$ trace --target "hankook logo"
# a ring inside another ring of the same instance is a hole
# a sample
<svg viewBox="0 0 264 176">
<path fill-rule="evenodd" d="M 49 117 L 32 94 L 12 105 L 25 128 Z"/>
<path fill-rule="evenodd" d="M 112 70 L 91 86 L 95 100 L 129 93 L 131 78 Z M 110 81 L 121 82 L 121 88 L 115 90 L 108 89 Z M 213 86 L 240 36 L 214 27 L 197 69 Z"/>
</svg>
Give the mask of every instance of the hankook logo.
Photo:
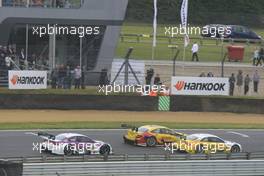
<svg viewBox="0 0 264 176">
<path fill-rule="evenodd" d="M 175 84 L 175 88 L 179 91 L 182 90 L 185 84 L 185 82 L 183 81 L 178 81 L 176 85 Z"/>
<path fill-rule="evenodd" d="M 45 77 L 42 77 L 38 76 L 40 77 L 33 76 L 31 77 L 27 76 L 23 76 L 19 77 L 18 75 L 13 75 L 12 79 L 10 80 L 13 85 L 22 84 L 22 85 L 24 84 L 37 85 L 44 84 Z"/>
<path fill-rule="evenodd" d="M 207 83 L 191 82 L 190 83 L 183 81 L 178 81 L 175 86 L 175 89 L 176 87 L 177 91 L 188 90 L 195 91 L 199 90 L 212 91 L 225 91 L 225 85 L 227 84 L 223 83 Z"/>
<path fill-rule="evenodd" d="M 13 75 L 12 79 L 10 80 L 13 85 L 16 85 L 17 83 L 17 81 L 19 77 L 18 75 Z"/>
</svg>

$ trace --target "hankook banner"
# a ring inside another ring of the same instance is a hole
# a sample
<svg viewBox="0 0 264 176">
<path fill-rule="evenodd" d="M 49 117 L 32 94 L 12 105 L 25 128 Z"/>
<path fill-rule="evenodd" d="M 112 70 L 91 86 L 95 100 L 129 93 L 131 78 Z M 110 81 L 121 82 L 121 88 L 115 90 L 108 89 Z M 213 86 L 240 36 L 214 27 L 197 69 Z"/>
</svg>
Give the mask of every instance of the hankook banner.
<svg viewBox="0 0 264 176">
<path fill-rule="evenodd" d="M 8 79 L 9 89 L 47 89 L 47 71 L 9 71 L 8 75 Z"/>
<path fill-rule="evenodd" d="M 228 96 L 229 94 L 229 79 L 227 78 L 206 77 L 172 77 L 171 86 L 171 94 L 174 95 L 224 95 Z"/>
</svg>

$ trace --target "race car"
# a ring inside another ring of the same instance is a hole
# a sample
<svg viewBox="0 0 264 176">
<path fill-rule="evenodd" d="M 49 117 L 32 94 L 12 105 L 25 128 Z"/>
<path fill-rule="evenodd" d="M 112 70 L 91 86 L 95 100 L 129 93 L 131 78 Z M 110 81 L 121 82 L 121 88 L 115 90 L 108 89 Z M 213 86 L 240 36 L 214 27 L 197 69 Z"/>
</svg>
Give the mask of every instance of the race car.
<svg viewBox="0 0 264 176">
<path fill-rule="evenodd" d="M 222 38 L 240 39 L 246 39 L 259 40 L 263 40 L 262 37 L 255 33 L 255 32 L 244 26 L 236 25 L 232 25 L 214 24 L 210 24 L 203 27 L 203 29 L 204 31 L 208 31 L 206 33 L 202 33 L 201 36 L 203 37 L 220 38 L 224 37 Z"/>
<path fill-rule="evenodd" d="M 52 154 L 63 155 L 75 155 L 96 154 L 107 155 L 113 153 L 111 145 L 107 143 L 89 138 L 88 136 L 76 133 L 63 133 L 56 135 L 41 132 L 36 134 L 38 136 L 44 139 L 44 140 L 40 145 L 41 151 L 44 152 L 48 152 Z"/>
<path fill-rule="evenodd" d="M 182 152 L 182 151 L 193 154 L 198 153 L 207 153 L 205 154 L 222 152 L 227 153 L 235 153 L 242 152 L 242 148 L 241 145 L 235 142 L 227 141 L 217 136 L 210 134 L 192 134 L 187 136 L 185 140 L 182 140 L 177 142 L 173 144 L 173 147 Z"/>
<path fill-rule="evenodd" d="M 137 127 L 133 127 L 133 128 L 128 130 L 127 132 L 128 133 L 123 136 L 124 142 L 125 143 L 141 146 L 153 147 L 159 145 L 163 145 L 166 143 L 172 143 L 184 138 L 186 135 L 182 133 L 180 133 L 166 127 L 157 125 L 144 125 L 146 126 Z"/>
</svg>

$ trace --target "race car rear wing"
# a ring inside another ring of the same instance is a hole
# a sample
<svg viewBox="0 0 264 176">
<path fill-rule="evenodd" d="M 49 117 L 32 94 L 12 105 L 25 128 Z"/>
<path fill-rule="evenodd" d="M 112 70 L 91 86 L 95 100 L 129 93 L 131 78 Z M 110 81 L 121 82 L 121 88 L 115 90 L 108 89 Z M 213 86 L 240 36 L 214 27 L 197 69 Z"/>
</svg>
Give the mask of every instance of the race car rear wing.
<svg viewBox="0 0 264 176">
<path fill-rule="evenodd" d="M 55 135 L 44 132 L 39 132 L 36 134 L 40 137 L 45 138 L 51 140 L 55 140 Z"/>
<path fill-rule="evenodd" d="M 50 140 L 55 140 L 55 135 L 44 132 L 32 133 L 34 132 L 26 132 L 28 133 L 24 133 L 27 134 L 37 136 L 43 139 Z"/>
<path fill-rule="evenodd" d="M 133 131 L 137 132 L 138 131 L 138 127 L 131 125 L 125 124 L 121 124 L 121 128 L 130 129 Z"/>
</svg>

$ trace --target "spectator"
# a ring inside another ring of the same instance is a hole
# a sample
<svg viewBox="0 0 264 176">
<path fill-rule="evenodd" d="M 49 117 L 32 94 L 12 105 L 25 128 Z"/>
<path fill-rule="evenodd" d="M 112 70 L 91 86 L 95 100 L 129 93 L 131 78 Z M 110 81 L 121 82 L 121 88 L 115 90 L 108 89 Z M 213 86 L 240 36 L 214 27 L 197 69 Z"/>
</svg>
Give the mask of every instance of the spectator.
<svg viewBox="0 0 264 176">
<path fill-rule="evenodd" d="M 206 77 L 206 75 L 203 71 L 199 76 L 200 77 Z"/>
<path fill-rule="evenodd" d="M 80 89 L 81 80 L 82 72 L 80 66 L 77 66 L 74 71 L 75 85 L 75 89 Z"/>
<path fill-rule="evenodd" d="M 102 69 L 100 75 L 99 81 L 99 85 L 102 86 L 107 84 L 107 69 Z"/>
<path fill-rule="evenodd" d="M 31 57 L 28 58 L 28 62 L 29 66 L 32 70 L 34 69 L 36 64 L 37 58 L 36 54 L 33 53 L 31 56 Z M 40 66 L 40 65 L 39 64 L 39 66 Z"/>
<path fill-rule="evenodd" d="M 51 83 L 52 89 L 56 89 L 57 87 L 58 73 L 58 68 L 56 65 L 56 68 L 52 71 L 51 76 Z"/>
<path fill-rule="evenodd" d="M 65 83 L 66 71 L 64 65 L 62 65 L 59 67 L 58 74 L 58 88 L 65 88 Z"/>
<path fill-rule="evenodd" d="M 6 55 L 5 60 L 6 67 L 8 70 L 12 70 L 12 61 L 11 57 L 7 56 Z"/>
<path fill-rule="evenodd" d="M 263 62 L 264 64 L 264 48 L 261 48 L 259 52 L 259 56 L 258 63 L 257 62 L 256 66 L 261 65 L 262 65 Z M 262 63 L 261 64 L 261 62 L 262 62 Z"/>
<path fill-rule="evenodd" d="M 67 89 L 71 89 L 72 83 L 72 78 L 70 66 L 68 66 L 67 65 L 66 70 L 65 85 L 66 85 L 65 88 Z"/>
<path fill-rule="evenodd" d="M 235 75 L 233 72 L 229 79 L 230 87 L 230 96 L 233 96 L 234 95 L 235 81 L 236 83 Z"/>
<path fill-rule="evenodd" d="M 260 62 L 259 61 L 259 51 L 257 47 L 256 48 L 254 52 L 253 61 L 253 66 L 256 66 L 256 63 Z"/>
<path fill-rule="evenodd" d="M 19 62 L 20 68 L 22 71 L 25 65 L 25 61 L 26 59 L 25 58 L 24 49 L 22 48 L 18 57 L 19 57 Z"/>
<path fill-rule="evenodd" d="M 237 84 L 238 87 L 238 92 L 241 96 L 241 94 L 243 83 L 243 72 L 240 70 L 239 69 L 237 76 L 236 80 L 237 80 L 236 86 Z"/>
<path fill-rule="evenodd" d="M 251 81 L 251 79 L 248 74 L 247 74 L 244 80 L 244 95 L 248 95 L 247 94 L 249 90 L 249 85 Z"/>
<path fill-rule="evenodd" d="M 161 85 L 161 80 L 159 74 L 156 74 L 155 78 L 154 79 L 154 85 Z"/>
<path fill-rule="evenodd" d="M 146 85 L 151 85 L 151 83 L 154 73 L 154 69 L 151 68 L 147 70 L 147 76 L 145 77 L 146 83 Z M 148 92 L 148 88 L 147 86 L 147 90 Z"/>
<path fill-rule="evenodd" d="M 199 61 L 198 55 L 199 47 L 197 43 L 198 42 L 195 42 L 192 47 L 192 60 L 193 62 L 196 57 L 196 61 Z"/>
<path fill-rule="evenodd" d="M 85 68 L 84 66 L 83 66 L 81 74 L 81 88 L 84 89 L 85 89 L 85 70 L 84 72 Z"/>
<path fill-rule="evenodd" d="M 64 8 L 71 8 L 72 5 L 71 4 L 69 1 L 70 0 L 66 0 L 65 3 Z"/>
<path fill-rule="evenodd" d="M 253 76 L 253 84 L 254 92 L 257 93 L 258 93 L 258 87 L 260 79 L 260 77 L 257 70 L 256 70 Z"/>
<path fill-rule="evenodd" d="M 64 7 L 64 3 L 63 0 L 56 0 L 56 7 L 59 8 L 63 8 Z"/>
<path fill-rule="evenodd" d="M 39 7 L 43 7 L 44 3 L 43 0 L 33 0 L 33 6 Z"/>
<path fill-rule="evenodd" d="M 213 73 L 211 72 L 210 71 L 207 75 L 207 77 L 214 77 Z"/>
<path fill-rule="evenodd" d="M 6 64 L 5 66 L 5 57 L 4 53 L 1 52 L 0 55 L 0 66 L 1 68 L 5 68 Z"/>
</svg>

